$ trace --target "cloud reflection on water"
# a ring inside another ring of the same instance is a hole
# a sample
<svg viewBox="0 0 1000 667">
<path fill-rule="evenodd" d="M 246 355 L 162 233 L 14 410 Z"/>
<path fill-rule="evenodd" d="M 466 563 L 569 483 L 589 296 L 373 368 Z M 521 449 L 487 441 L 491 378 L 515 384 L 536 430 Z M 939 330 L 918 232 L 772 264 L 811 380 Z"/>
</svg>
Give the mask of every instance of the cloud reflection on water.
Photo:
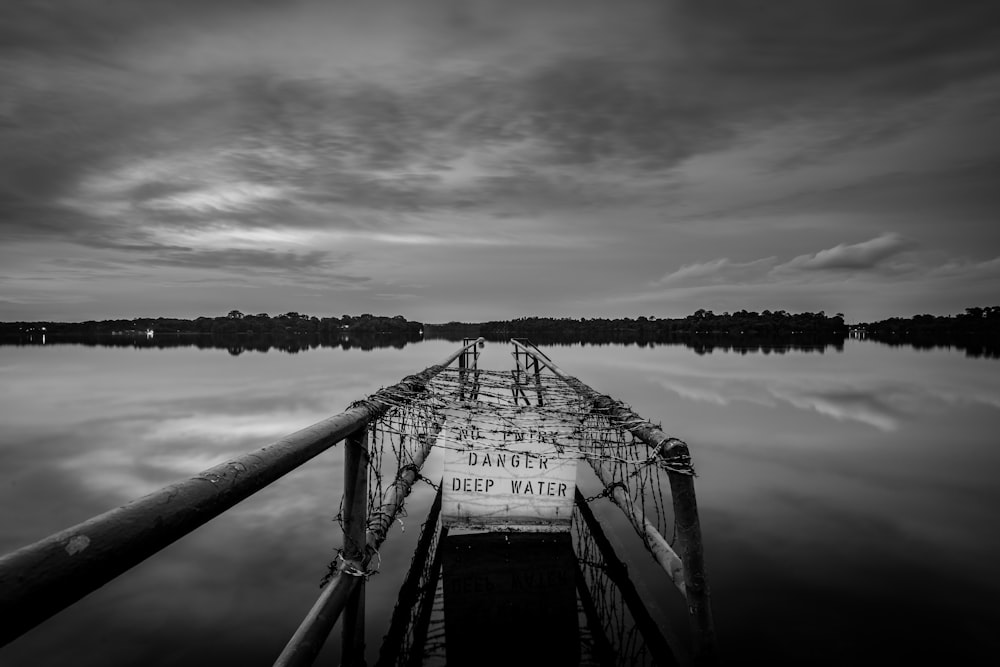
<svg viewBox="0 0 1000 667">
<path fill-rule="evenodd" d="M 1000 498 L 995 478 L 1000 462 L 995 433 L 1000 426 L 1000 383 L 993 362 L 969 359 L 954 351 L 919 351 L 860 342 L 847 344 L 843 353 L 773 355 L 722 353 L 700 356 L 680 347 L 593 349 L 558 349 L 558 362 L 599 391 L 628 402 L 640 414 L 663 425 L 665 432 L 689 442 L 698 476 L 697 487 L 718 626 L 725 629 L 734 655 L 762 655 L 773 664 L 859 664 L 883 659 L 886 635 L 903 647 L 914 627 L 958 638 L 949 648 L 966 657 L 991 641 L 996 596 L 1000 589 L 1000 537 L 992 531 Z M 880 616 L 865 609 L 889 613 L 879 621 L 888 634 L 877 637 L 866 624 Z M 959 605 L 963 597 L 994 599 L 994 604 Z"/>
<path fill-rule="evenodd" d="M 658 377 L 652 379 L 663 388 L 690 400 L 710 402 L 719 405 L 727 405 L 734 401 L 742 401 L 772 407 L 780 403 L 804 410 L 808 410 L 842 421 L 854 421 L 888 432 L 898 429 L 898 411 L 892 404 L 894 395 L 902 388 L 885 386 L 864 390 L 834 381 L 830 382 L 803 379 L 795 380 L 772 378 L 759 379 L 704 377 L 672 374 L 669 379 Z"/>
<path fill-rule="evenodd" d="M 999 588 L 1000 539 L 990 531 L 1000 502 L 994 479 L 999 462 L 993 435 L 1000 422 L 1000 388 L 989 364 L 940 351 L 919 356 L 880 346 L 850 346 L 843 355 L 697 355 L 685 348 L 565 347 L 550 352 L 559 365 L 597 389 L 622 400 L 691 444 L 718 626 L 731 655 L 762 655 L 777 664 L 850 662 L 875 636 L 865 623 L 882 621 L 889 643 L 900 646 L 910 628 L 938 628 L 973 642 L 983 640 L 973 624 L 987 618 L 986 601 L 963 608 L 957 602 L 976 593 L 985 601 Z M 423 343 L 398 351 L 253 355 L 232 359 L 222 353 L 82 349 L 12 350 L 16 363 L 0 363 L 0 547 L 9 550 L 325 418 L 356 399 L 442 358 L 455 345 Z M 340 501 L 343 453 L 336 446 L 3 650 L 0 662 L 46 665 L 270 664 L 318 593 L 318 582 L 340 539 L 334 518 Z M 408 514 L 381 551 L 383 571 L 368 582 L 369 646 L 377 650 L 432 492 L 422 484 L 407 501 Z M 508 367 L 507 349 L 490 344 L 487 367 Z M 436 479 L 441 463 L 432 458 L 425 473 Z"/>
<path fill-rule="evenodd" d="M 821 369 L 804 364 L 795 373 L 786 368 L 747 368 L 742 364 L 729 365 L 714 363 L 701 367 L 688 363 L 646 364 L 631 365 L 649 381 L 685 399 L 724 406 L 738 401 L 766 407 L 788 406 L 822 415 L 836 420 L 860 423 L 885 432 L 898 431 L 900 425 L 919 415 L 943 413 L 957 406 L 987 406 L 1000 409 L 1000 388 L 983 383 L 957 383 L 949 376 L 937 377 L 933 380 L 910 378 L 895 368 L 882 373 L 853 373 L 829 364 Z"/>
<path fill-rule="evenodd" d="M 3 365 L 0 393 L 0 552 L 7 552 L 241 454 L 255 450 L 345 408 L 349 403 L 440 359 L 445 345 L 429 344 L 416 354 L 326 351 L 297 356 L 260 355 L 234 360 L 227 355 L 189 350 L 147 351 L 65 348 L 0 350 L 17 360 Z M 337 522 L 343 474 L 341 449 L 334 447 L 65 611 L 0 652 L 0 663 L 41 665 L 214 664 L 270 664 L 316 597 L 320 580 L 340 540 Z M 384 561 L 407 560 L 417 534 L 395 535 L 394 544 L 383 550 Z M 398 588 L 399 582 L 391 573 L 373 586 L 372 613 L 386 613 L 383 586 Z M 423 493 L 415 492 L 411 506 L 418 517 L 429 502 Z M 115 642 L 100 640 L 115 627 Z"/>
</svg>

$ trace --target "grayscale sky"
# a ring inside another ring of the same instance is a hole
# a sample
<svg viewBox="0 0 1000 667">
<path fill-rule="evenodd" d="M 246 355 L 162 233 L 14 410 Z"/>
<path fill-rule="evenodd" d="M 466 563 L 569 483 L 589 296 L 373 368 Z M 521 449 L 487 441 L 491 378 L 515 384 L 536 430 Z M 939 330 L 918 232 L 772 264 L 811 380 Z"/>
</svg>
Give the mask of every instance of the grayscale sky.
<svg viewBox="0 0 1000 667">
<path fill-rule="evenodd" d="M 4 0 L 0 16 L 0 320 L 221 315 L 234 308 L 249 313 L 386 314 L 433 322 L 528 316 L 683 316 L 699 308 L 843 312 L 849 322 L 926 312 L 945 314 L 1000 302 L 1000 3 L 992 1 L 770 0 L 558 0 L 241 1 L 233 0 Z"/>
</svg>

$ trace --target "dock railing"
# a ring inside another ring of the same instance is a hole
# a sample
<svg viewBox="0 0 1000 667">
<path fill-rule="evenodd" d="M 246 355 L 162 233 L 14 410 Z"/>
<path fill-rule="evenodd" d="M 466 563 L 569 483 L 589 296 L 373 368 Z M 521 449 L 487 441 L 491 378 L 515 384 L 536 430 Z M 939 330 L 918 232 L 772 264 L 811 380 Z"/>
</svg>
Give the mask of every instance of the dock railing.
<svg viewBox="0 0 1000 667">
<path fill-rule="evenodd" d="M 371 530 L 365 504 L 368 457 L 366 427 L 406 396 L 419 396 L 431 379 L 479 344 L 482 339 L 465 344 L 443 361 L 353 404 L 346 410 L 257 450 L 230 460 L 0 557 L 0 647 L 5 645 L 341 441 L 347 440 L 345 455 L 344 552 L 342 562 L 276 664 L 287 665 L 310 664 L 337 619 L 352 600 L 354 613 L 346 631 L 363 633 L 363 595 L 355 594 L 363 583 L 366 561 L 385 537 L 386 530 Z M 420 469 L 411 465 L 388 490 L 377 520 L 389 527 Z M 424 456 L 434 442 L 427 440 Z"/>
<path fill-rule="evenodd" d="M 460 398 L 475 400 L 479 390 L 478 350 L 481 340 L 468 340 L 445 360 L 353 404 L 348 409 L 253 452 L 225 462 L 1 557 L 0 565 L 0 642 L 3 646 L 343 440 L 344 448 L 343 548 L 314 605 L 274 663 L 283 666 L 312 665 L 337 620 L 343 617 L 343 664 L 364 664 L 364 588 L 371 564 L 439 436 L 440 421 L 423 423 L 410 436 L 412 443 L 391 484 L 372 487 L 378 500 L 371 504 L 369 485 L 370 459 L 379 459 L 381 443 L 368 441 L 370 433 L 394 406 L 413 405 L 433 387 L 432 380 L 457 361 Z M 625 513 L 655 558 L 687 601 L 698 664 L 714 664 L 718 660 L 692 475 L 665 466 L 670 483 L 678 554 L 616 481 L 593 459 L 589 460 L 610 499 Z M 515 340 L 514 400 L 543 402 L 541 371 L 548 369 L 589 404 L 592 412 L 626 430 L 665 460 L 687 459 L 687 444 L 668 436 L 623 405 L 563 372 L 551 359 L 526 340 Z"/>
<path fill-rule="evenodd" d="M 664 466 L 669 480 L 679 554 L 635 505 L 621 485 L 615 483 L 601 463 L 589 460 L 599 480 L 606 486 L 606 495 L 624 513 L 654 557 L 686 600 L 691 628 L 695 639 L 695 657 L 699 664 L 716 664 L 719 658 L 704 559 L 703 545 L 692 473 L 673 470 L 669 465 Z M 637 439 L 645 443 L 661 460 L 691 460 L 687 443 L 669 436 L 621 402 L 599 393 L 578 379 L 565 373 L 552 360 L 526 339 L 511 339 L 515 347 L 514 355 L 518 369 L 537 378 L 542 366 L 561 379 L 581 397 L 592 403 L 594 412 L 627 430 Z"/>
</svg>

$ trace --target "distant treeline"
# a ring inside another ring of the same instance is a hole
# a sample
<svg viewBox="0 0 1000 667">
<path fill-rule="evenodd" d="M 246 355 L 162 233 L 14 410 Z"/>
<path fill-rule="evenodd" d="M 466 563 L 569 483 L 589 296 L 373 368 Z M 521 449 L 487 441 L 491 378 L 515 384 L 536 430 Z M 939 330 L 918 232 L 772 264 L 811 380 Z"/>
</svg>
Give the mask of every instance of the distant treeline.
<svg viewBox="0 0 1000 667">
<path fill-rule="evenodd" d="M 275 337 L 267 335 L 186 334 L 167 333 L 151 336 L 136 334 L 120 334 L 66 335 L 51 337 L 39 334 L 17 337 L 0 337 L 0 345 L 23 346 L 41 346 L 47 344 L 78 345 L 90 347 L 101 347 L 147 349 L 163 349 L 179 347 L 191 347 L 201 349 L 224 349 L 234 356 L 249 352 L 265 353 L 274 350 L 292 354 L 320 348 L 330 348 L 370 350 L 389 347 L 401 349 L 408 344 L 423 340 L 419 335 L 396 334 L 358 335 L 342 334 L 338 336 L 321 334 Z"/>
<path fill-rule="evenodd" d="M 504 340 L 514 337 L 526 337 L 539 344 L 546 341 L 570 343 L 580 342 L 611 343 L 644 341 L 663 342 L 693 336 L 717 339 L 723 337 L 748 341 L 781 338 L 804 337 L 820 340 L 842 340 L 847 336 L 848 328 L 841 313 L 829 317 L 823 312 L 790 314 L 783 310 L 758 313 L 744 310 L 733 313 L 718 314 L 703 309 L 683 318 L 662 318 L 641 316 L 637 318 L 584 318 L 580 319 L 532 317 L 503 321 L 491 321 L 477 324 L 457 322 L 427 326 L 426 335 L 440 337 L 481 336 L 490 340 Z"/>
<path fill-rule="evenodd" d="M 905 345 L 921 348 L 948 346 L 965 350 L 968 356 L 1000 358 L 1000 306 L 966 308 L 964 313 L 952 316 L 918 315 L 908 318 L 893 318 L 862 324 L 855 327 L 859 333 L 869 339 L 892 345 Z"/>
<path fill-rule="evenodd" d="M 513 337 L 524 337 L 539 345 L 582 344 L 633 344 L 642 345 L 665 344 L 684 345 L 702 353 L 720 350 L 778 352 L 788 349 L 821 351 L 829 347 L 842 350 L 845 338 L 853 331 L 860 337 L 892 345 L 908 345 L 920 348 L 953 347 L 964 351 L 968 356 L 1000 358 L 1000 307 L 973 307 L 956 316 L 917 315 L 911 318 L 896 318 L 847 326 L 841 313 L 829 316 L 824 312 L 789 313 L 783 310 L 756 312 L 744 310 L 719 314 L 702 309 L 682 318 L 554 318 L 534 317 L 478 323 L 453 322 L 425 325 L 425 337 L 459 340 L 465 337 L 481 336 L 492 341 L 503 341 Z"/>
<path fill-rule="evenodd" d="M 48 342 L 151 348 L 186 346 L 227 349 L 232 354 L 273 349 L 294 352 L 320 347 L 373 349 L 387 346 L 400 347 L 427 337 L 455 341 L 478 336 L 501 343 L 513 338 L 527 338 L 539 345 L 603 344 L 640 345 L 684 345 L 701 354 L 718 350 L 776 352 L 791 350 L 821 351 L 829 347 L 840 350 L 849 334 L 892 345 L 905 345 L 923 348 L 946 346 L 963 350 L 970 356 L 1000 358 L 1000 306 L 967 308 L 963 314 L 951 316 L 918 315 L 847 326 L 841 313 L 829 316 L 824 312 L 789 313 L 783 310 L 756 312 L 743 310 L 718 314 L 704 308 L 682 318 L 561 318 L 531 317 L 477 323 L 457 322 L 430 325 L 406 320 L 403 316 L 345 315 L 338 317 L 318 317 L 292 312 L 274 316 L 266 314 L 247 315 L 235 310 L 221 317 L 200 317 L 192 320 L 172 318 L 143 318 L 66 323 L 60 322 L 0 322 L 0 344 L 40 344 L 43 332 Z"/>
<path fill-rule="evenodd" d="M 423 327 L 421 323 L 408 321 L 403 316 L 345 315 L 338 317 L 319 317 L 292 312 L 274 316 L 264 313 L 248 315 L 234 309 L 224 316 L 191 319 L 169 318 L 144 318 L 92 321 L 74 323 L 58 322 L 12 322 L 0 323 L 0 335 L 7 337 L 43 331 L 50 336 L 94 336 L 138 334 L 152 331 L 154 335 L 175 334 L 268 336 L 278 338 L 321 335 L 326 336 L 391 334 L 420 336 Z"/>
<path fill-rule="evenodd" d="M 383 347 L 399 348 L 422 339 L 422 323 L 409 321 L 401 316 L 388 317 L 365 314 L 359 316 L 319 317 L 292 312 L 274 316 L 266 314 L 247 315 L 235 310 L 222 317 L 200 317 L 192 320 L 176 318 L 142 318 L 78 322 L 0 322 L 0 344 L 39 345 L 45 343 L 58 343 L 113 347 L 152 348 L 188 347 L 224 349 L 235 355 L 250 351 L 266 352 L 272 349 L 293 353 L 321 347 L 368 350 Z"/>
</svg>

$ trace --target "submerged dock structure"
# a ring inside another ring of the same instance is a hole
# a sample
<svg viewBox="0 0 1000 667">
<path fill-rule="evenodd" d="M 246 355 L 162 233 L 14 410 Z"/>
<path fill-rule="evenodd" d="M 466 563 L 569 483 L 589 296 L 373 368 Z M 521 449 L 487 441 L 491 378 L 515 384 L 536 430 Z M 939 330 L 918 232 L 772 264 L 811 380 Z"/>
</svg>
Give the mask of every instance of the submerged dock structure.
<svg viewBox="0 0 1000 667">
<path fill-rule="evenodd" d="M 468 340 L 444 361 L 350 405 L 347 410 L 260 449 L 224 463 L 0 558 L 0 645 L 6 644 L 335 444 L 344 443 L 344 497 L 339 517 L 344 539 L 316 601 L 273 665 L 311 665 L 337 622 L 341 623 L 344 665 L 365 665 L 365 581 L 378 573 L 379 553 L 415 484 L 422 480 L 437 488 L 379 652 L 378 665 L 483 664 L 527 664 L 495 643 L 485 653 L 477 640 L 485 626 L 500 634 L 544 627 L 547 639 L 529 664 L 717 664 L 718 657 L 688 445 L 633 412 L 628 405 L 600 393 L 565 372 L 528 340 L 512 339 L 513 368 L 502 370 L 481 369 L 478 362 L 482 339 Z M 652 558 L 686 603 L 689 629 L 684 651 L 649 611 L 590 504 L 613 502 Z M 598 481 L 600 491 L 588 498 L 576 486 L 582 461 Z M 444 460 L 440 481 L 424 478 L 424 464 L 436 451 Z"/>
</svg>

